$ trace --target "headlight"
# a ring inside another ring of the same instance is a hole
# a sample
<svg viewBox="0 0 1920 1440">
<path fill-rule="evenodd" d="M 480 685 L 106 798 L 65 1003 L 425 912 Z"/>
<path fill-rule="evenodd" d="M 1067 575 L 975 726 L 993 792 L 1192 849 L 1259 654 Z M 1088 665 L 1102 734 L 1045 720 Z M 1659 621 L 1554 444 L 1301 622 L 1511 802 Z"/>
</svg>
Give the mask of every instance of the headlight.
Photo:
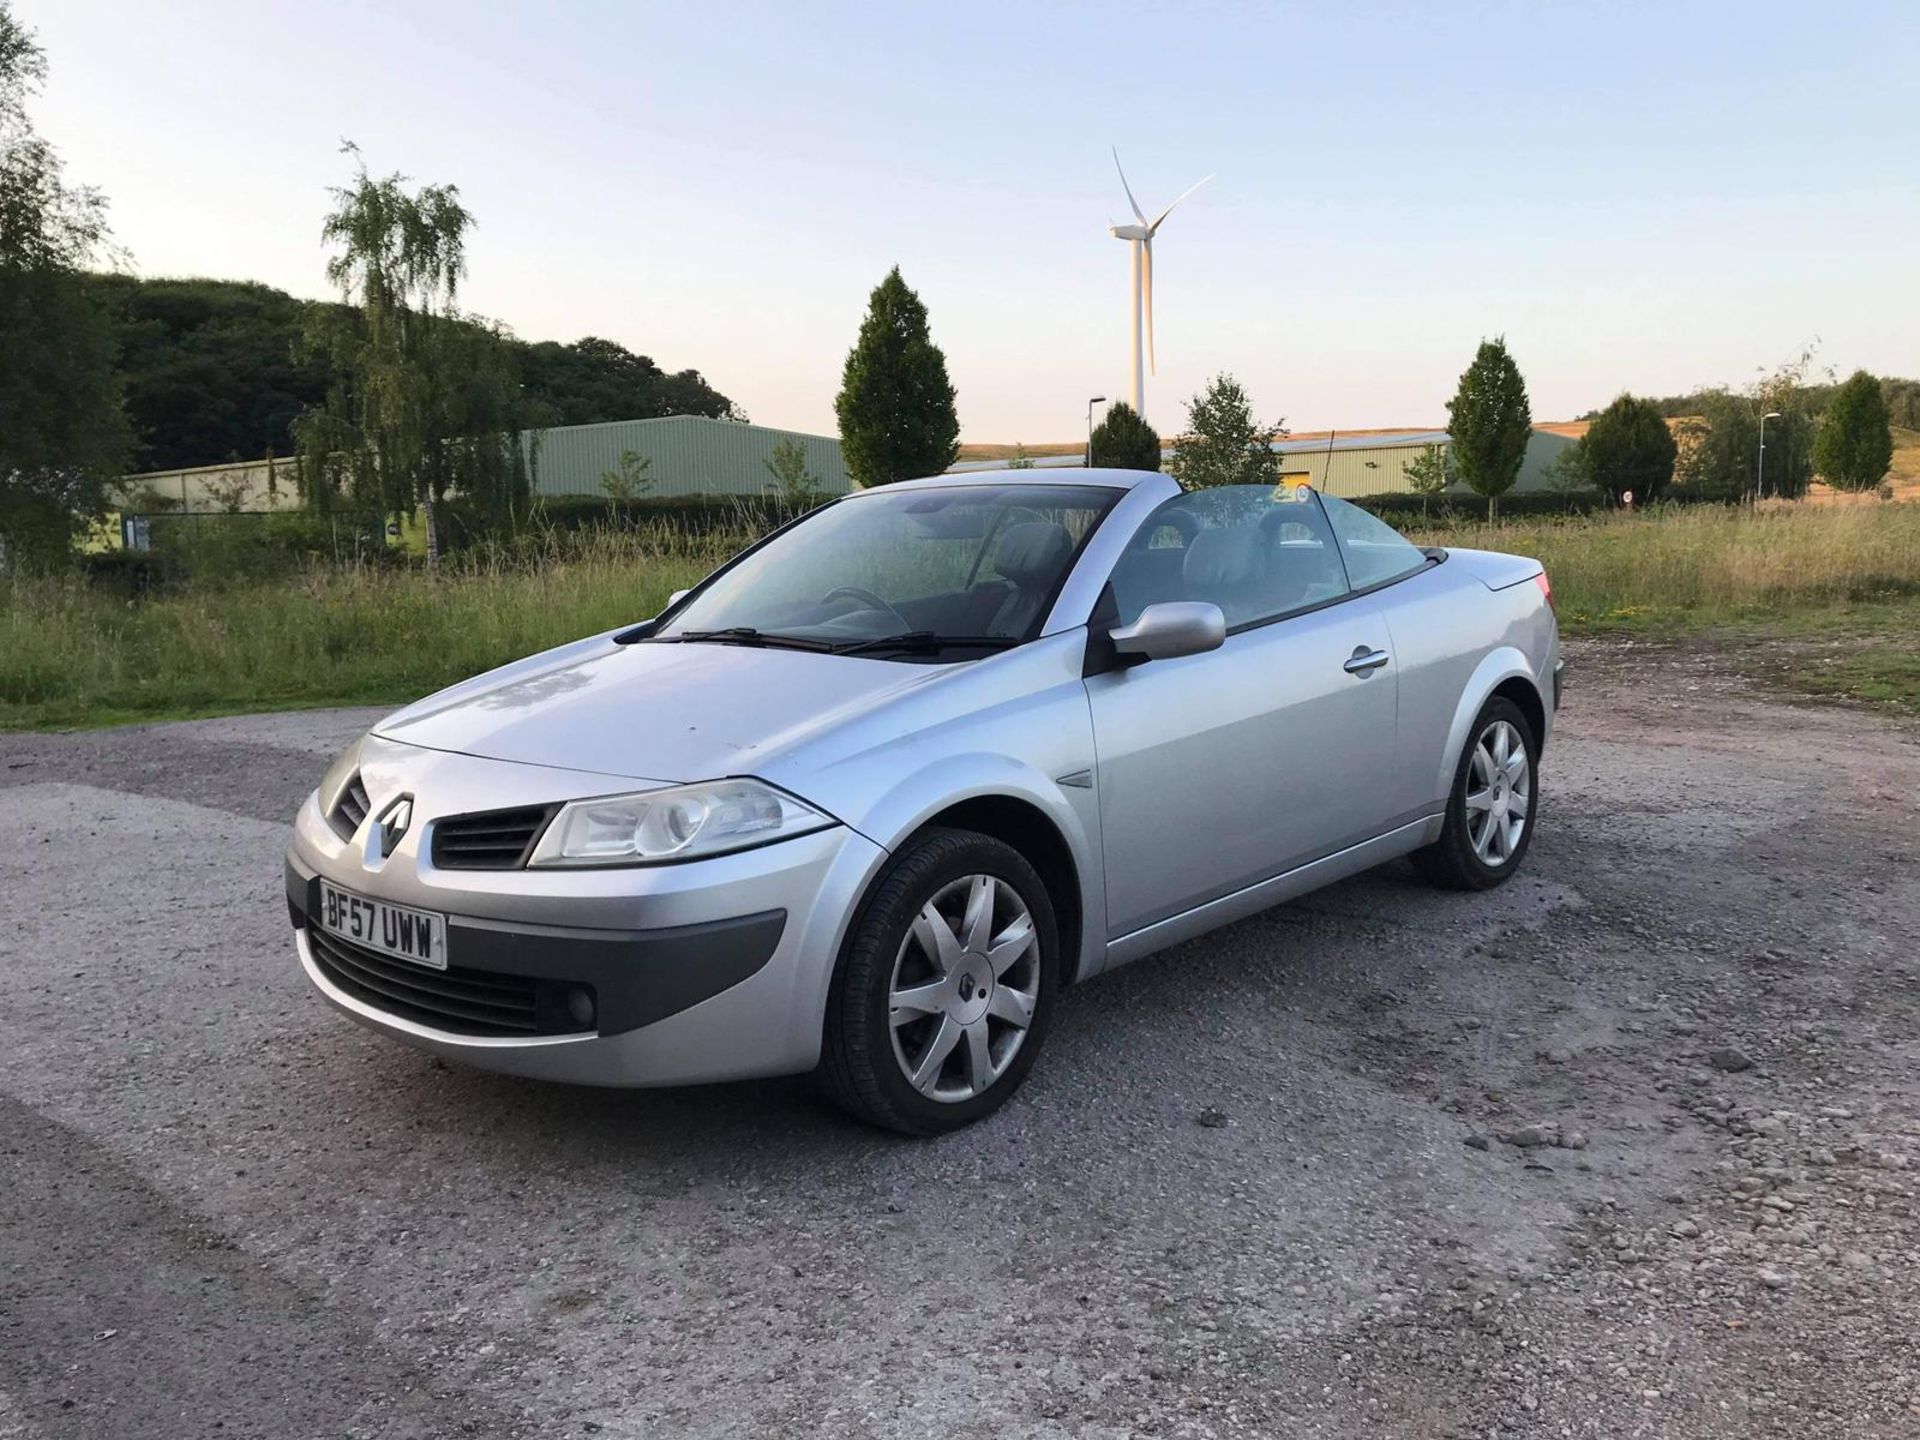
<svg viewBox="0 0 1920 1440">
<path fill-rule="evenodd" d="M 719 854 L 814 831 L 836 823 L 831 817 L 760 781 L 731 779 L 577 801 L 566 804 L 546 829 L 527 864 L 531 866 L 636 865 Z"/>
<path fill-rule="evenodd" d="M 318 803 L 322 815 L 330 815 L 338 800 L 341 792 L 359 767 L 362 748 L 367 737 L 363 735 L 352 742 L 336 757 L 321 780 L 317 791 Z"/>
</svg>

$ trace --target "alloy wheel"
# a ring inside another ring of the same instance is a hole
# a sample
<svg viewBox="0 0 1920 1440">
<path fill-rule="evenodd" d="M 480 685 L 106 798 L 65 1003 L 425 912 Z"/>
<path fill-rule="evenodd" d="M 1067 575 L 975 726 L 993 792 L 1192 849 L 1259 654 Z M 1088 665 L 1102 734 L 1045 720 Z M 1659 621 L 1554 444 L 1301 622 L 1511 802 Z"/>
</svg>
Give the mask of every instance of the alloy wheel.
<svg viewBox="0 0 1920 1440">
<path fill-rule="evenodd" d="M 1527 746 L 1515 726 L 1503 718 L 1490 723 L 1479 735 L 1471 758 L 1465 802 L 1468 836 L 1474 852 L 1483 864 L 1495 869 L 1505 866 L 1513 857 L 1526 829 L 1531 808 L 1532 778 Z"/>
<path fill-rule="evenodd" d="M 914 1090 L 936 1101 L 955 1103 L 979 1096 L 1005 1072 L 1027 1037 L 1039 998 L 1040 954 L 1033 920 L 1025 902 L 1011 885 L 989 874 L 971 874 L 943 886 L 918 912 L 896 955 L 889 988 L 889 1025 L 895 1059 Z"/>
</svg>

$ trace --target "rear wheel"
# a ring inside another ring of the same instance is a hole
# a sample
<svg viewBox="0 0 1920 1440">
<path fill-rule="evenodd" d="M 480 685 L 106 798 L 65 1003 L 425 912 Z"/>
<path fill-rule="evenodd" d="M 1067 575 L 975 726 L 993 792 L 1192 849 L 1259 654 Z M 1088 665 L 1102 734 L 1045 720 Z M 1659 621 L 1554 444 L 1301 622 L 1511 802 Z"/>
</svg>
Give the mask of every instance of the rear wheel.
<svg viewBox="0 0 1920 1440">
<path fill-rule="evenodd" d="M 1022 1082 L 1042 1043 L 1059 971 L 1057 926 L 1047 890 L 1025 858 L 1003 842 L 971 832 L 935 828 L 909 842 L 882 876 L 848 939 L 829 1004 L 821 1076 L 830 1097 L 853 1114 L 887 1128 L 924 1136 L 958 1129 L 996 1110 Z"/>
<path fill-rule="evenodd" d="M 1487 702 L 1474 722 L 1450 792 L 1442 832 L 1437 842 L 1414 853 L 1413 862 L 1431 880 L 1450 889 L 1484 890 L 1502 884 L 1516 871 L 1528 848 L 1538 808 L 1538 745 L 1526 716 L 1514 703 L 1498 695 Z"/>
</svg>

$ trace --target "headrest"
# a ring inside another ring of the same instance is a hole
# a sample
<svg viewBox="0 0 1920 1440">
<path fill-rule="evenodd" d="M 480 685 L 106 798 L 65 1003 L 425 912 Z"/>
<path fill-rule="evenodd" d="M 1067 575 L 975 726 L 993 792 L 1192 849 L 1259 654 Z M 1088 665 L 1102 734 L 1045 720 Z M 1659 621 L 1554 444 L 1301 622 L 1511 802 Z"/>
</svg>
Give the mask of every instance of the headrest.
<svg viewBox="0 0 1920 1440">
<path fill-rule="evenodd" d="M 1202 530 L 1188 545 L 1183 570 L 1184 583 L 1192 590 L 1205 591 L 1248 584 L 1261 577 L 1261 558 L 1264 547 L 1261 534 L 1255 526 Z"/>
<path fill-rule="evenodd" d="M 1001 536 L 995 552 L 994 567 L 998 573 L 1023 588 L 1037 588 L 1051 584 L 1058 578 L 1072 549 L 1072 541 L 1066 529 L 1056 522 L 1033 521 L 1010 526 Z"/>
</svg>

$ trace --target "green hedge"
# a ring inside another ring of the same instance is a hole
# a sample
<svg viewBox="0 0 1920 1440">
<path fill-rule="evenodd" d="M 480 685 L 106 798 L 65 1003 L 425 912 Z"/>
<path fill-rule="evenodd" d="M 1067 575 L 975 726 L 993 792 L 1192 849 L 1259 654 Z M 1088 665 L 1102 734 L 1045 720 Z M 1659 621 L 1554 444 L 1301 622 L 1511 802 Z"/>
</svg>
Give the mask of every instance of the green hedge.
<svg viewBox="0 0 1920 1440">
<path fill-rule="evenodd" d="M 813 508 L 828 497 L 802 502 L 770 496 L 698 495 L 617 500 L 596 495 L 536 496 L 529 512 L 510 528 L 458 496 L 447 499 L 438 506 L 442 545 L 448 552 L 505 545 L 510 549 L 530 535 L 551 531 L 573 532 L 597 530 L 624 532 L 665 526 L 691 536 L 770 530 Z"/>
<path fill-rule="evenodd" d="M 1401 492 L 1354 497 L 1350 502 L 1394 525 L 1485 519 L 1488 502 L 1478 495 L 1450 493 L 1423 505 L 1421 497 Z M 1605 495 L 1595 489 L 1566 492 L 1552 491 L 1510 492 L 1497 500 L 1496 515 L 1501 518 L 1532 518 L 1563 515 L 1585 515 L 1613 508 Z M 1660 492 L 1657 504 L 1685 504 L 1718 503 L 1715 498 L 1696 494 L 1681 485 L 1669 485 Z"/>
<path fill-rule="evenodd" d="M 554 496 L 537 498 L 534 510 L 535 521 L 566 529 L 600 527 L 623 529 L 663 523 L 694 531 L 752 528 L 771 529 L 809 511 L 828 497 L 823 496 L 807 501 L 793 501 L 773 496 L 727 495 L 694 495 L 620 500 L 590 496 Z"/>
<path fill-rule="evenodd" d="M 303 511 L 263 513 L 146 516 L 151 548 L 145 551 L 114 551 L 77 556 L 82 574 L 93 584 L 134 596 L 188 582 L 200 587 L 286 576 L 315 563 L 391 565 L 404 562 L 405 556 L 387 547 L 383 522 L 376 517 L 351 515 L 319 516 Z"/>
</svg>

